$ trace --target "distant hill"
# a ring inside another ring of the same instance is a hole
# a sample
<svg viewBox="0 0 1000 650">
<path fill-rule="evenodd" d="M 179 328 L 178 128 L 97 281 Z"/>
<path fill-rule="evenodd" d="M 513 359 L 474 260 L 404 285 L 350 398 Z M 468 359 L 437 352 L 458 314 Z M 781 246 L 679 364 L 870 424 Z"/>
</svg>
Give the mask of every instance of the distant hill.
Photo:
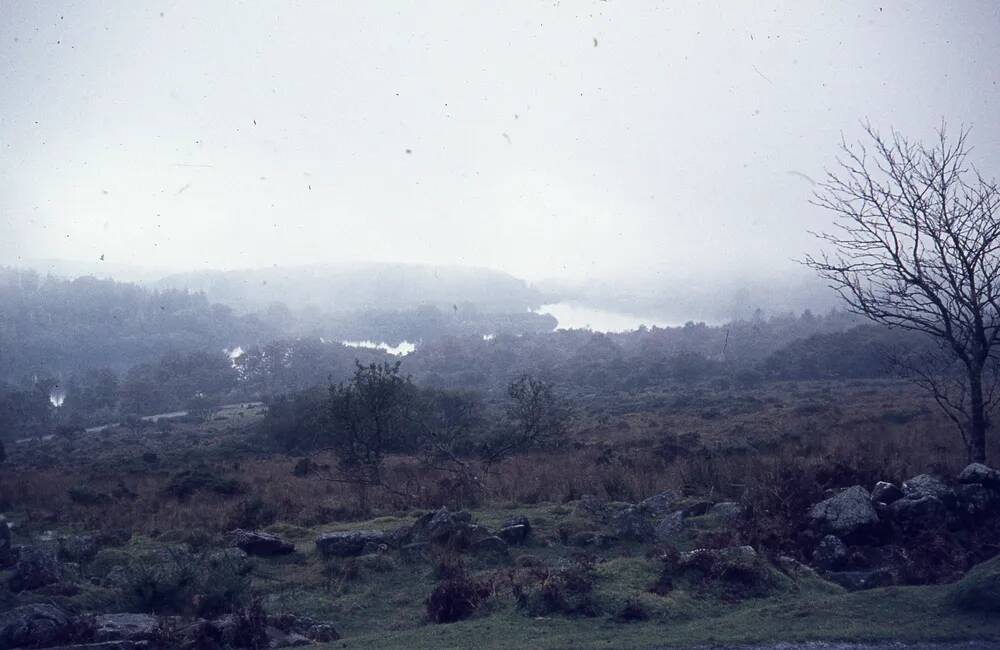
<svg viewBox="0 0 1000 650">
<path fill-rule="evenodd" d="M 162 289 L 185 289 L 204 292 L 210 300 L 226 304 L 240 311 L 253 311 L 279 301 L 294 309 L 313 308 L 326 313 L 365 310 L 403 310 L 429 305 L 448 310 L 457 307 L 495 313 L 512 313 L 523 312 L 541 305 L 541 294 L 523 280 L 499 271 L 477 268 L 378 263 L 354 263 L 284 267 L 227 271 L 197 271 L 166 276 L 154 285 Z"/>
</svg>

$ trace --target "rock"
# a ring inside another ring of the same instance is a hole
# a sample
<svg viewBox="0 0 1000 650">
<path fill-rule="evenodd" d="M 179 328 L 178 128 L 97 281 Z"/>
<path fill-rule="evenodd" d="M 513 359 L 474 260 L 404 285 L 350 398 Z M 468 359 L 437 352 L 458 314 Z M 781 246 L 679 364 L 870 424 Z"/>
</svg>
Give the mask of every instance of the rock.
<svg viewBox="0 0 1000 650">
<path fill-rule="evenodd" d="M 50 604 L 34 604 L 14 608 L 0 614 L 0 648 L 13 648 L 27 646 L 48 646 L 69 641 L 73 627 L 73 620 L 62 610 Z"/>
<path fill-rule="evenodd" d="M 839 538 L 833 535 L 826 535 L 820 542 L 813 554 L 813 563 L 819 568 L 826 571 L 836 571 L 844 567 L 847 562 L 848 556 L 848 548 Z"/>
<path fill-rule="evenodd" d="M 278 536 L 258 531 L 249 531 L 241 529 L 235 529 L 227 534 L 232 545 L 237 547 L 249 554 L 266 557 L 277 555 L 288 554 L 294 552 L 294 545 Z"/>
<path fill-rule="evenodd" d="M 685 517 L 695 517 L 704 515 L 710 511 L 715 504 L 711 501 L 703 500 L 692 503 L 683 509 L 683 513 Z"/>
<path fill-rule="evenodd" d="M 829 498 L 814 505 L 810 512 L 810 516 L 817 528 L 826 533 L 835 535 L 842 538 L 861 533 L 875 526 L 880 521 L 871 501 L 871 495 L 862 486 L 853 486 Z"/>
<path fill-rule="evenodd" d="M 7 568 L 15 564 L 18 558 L 18 554 L 13 545 L 9 524 L 3 516 L 0 516 L 0 569 Z"/>
<path fill-rule="evenodd" d="M 724 521 L 734 521 L 740 518 L 743 514 L 743 509 L 740 504 L 733 502 L 722 502 L 714 504 L 708 511 L 708 514 Z"/>
<path fill-rule="evenodd" d="M 319 642 L 328 642 L 338 640 L 340 635 L 332 624 L 327 622 L 317 621 L 309 617 L 295 615 L 285 614 L 271 615 L 267 617 L 267 625 L 288 635 L 297 634 L 309 640 Z"/>
<path fill-rule="evenodd" d="M 685 516 L 683 511 L 679 510 L 661 519 L 654 529 L 654 535 L 656 540 L 660 542 L 668 541 L 682 531 L 685 525 L 684 520 Z"/>
<path fill-rule="evenodd" d="M 303 635 L 295 632 L 286 632 L 274 627 L 268 627 L 266 630 L 268 641 L 268 648 L 275 648 L 298 647 L 312 645 L 312 641 Z"/>
<path fill-rule="evenodd" d="M 871 494 L 871 498 L 874 503 L 882 503 L 888 505 L 902 498 L 904 494 L 902 490 L 891 482 L 879 481 L 876 484 Z"/>
<path fill-rule="evenodd" d="M 818 575 L 814 569 L 789 556 L 781 555 L 776 558 L 777 566 L 783 571 L 790 576 L 811 577 L 817 577 Z"/>
<path fill-rule="evenodd" d="M 942 526 L 946 521 L 947 515 L 947 508 L 942 500 L 932 496 L 912 497 L 908 496 L 893 503 L 889 508 L 893 518 L 906 530 L 916 530 L 921 528 Z"/>
<path fill-rule="evenodd" d="M 646 542 L 652 541 L 655 536 L 655 528 L 651 519 L 647 513 L 637 506 L 630 506 L 613 516 L 612 525 L 617 535 L 624 539 L 633 541 Z"/>
<path fill-rule="evenodd" d="M 449 540 L 462 523 L 446 507 L 442 507 L 436 511 L 424 515 L 417 519 L 411 528 L 411 536 L 414 541 L 427 541 L 437 543 L 443 543 Z"/>
<path fill-rule="evenodd" d="M 488 536 L 477 541 L 471 546 L 471 550 L 478 555 L 482 555 L 498 559 L 503 559 L 508 557 L 508 545 L 504 540 L 497 536 Z"/>
<path fill-rule="evenodd" d="M 123 546 L 131 540 L 132 536 L 132 530 L 123 528 L 116 528 L 101 532 L 97 535 L 96 540 L 98 546 L 109 546 L 118 547 Z"/>
<path fill-rule="evenodd" d="M 961 513 L 973 517 L 978 517 L 991 514 L 1000 510 L 1000 494 L 998 490 L 979 483 L 967 483 L 956 486 L 955 493 L 957 506 Z"/>
<path fill-rule="evenodd" d="M 324 556 L 346 557 L 360 555 L 368 543 L 381 544 L 386 542 L 386 535 L 383 531 L 369 530 L 355 530 L 349 531 L 326 533 L 316 538 L 315 543 L 316 549 Z"/>
<path fill-rule="evenodd" d="M 906 498 L 917 499 L 924 497 L 933 497 L 947 503 L 952 499 L 954 495 L 951 489 L 940 479 L 929 474 L 923 474 L 914 477 L 904 482 L 902 488 Z"/>
<path fill-rule="evenodd" d="M 696 568 L 707 571 L 720 562 L 733 563 L 746 563 L 755 562 L 759 557 L 754 548 L 747 545 L 742 546 L 719 549 L 697 549 L 679 554 L 678 564 L 679 568 Z"/>
<path fill-rule="evenodd" d="M 90 560 L 97 554 L 99 547 L 96 538 L 90 535 L 72 535 L 59 538 L 58 545 L 58 554 L 60 559 L 69 562 L 84 562 Z"/>
<path fill-rule="evenodd" d="M 124 613 L 120 614 L 107 614 L 94 617 L 94 641 L 139 641 L 155 639 L 159 632 L 160 623 L 158 618 L 149 614 L 135 613 Z"/>
<path fill-rule="evenodd" d="M 511 545 L 516 545 L 525 543 L 530 535 L 531 531 L 531 526 L 529 520 L 525 517 L 521 516 L 506 520 L 498 532 L 498 536 Z"/>
<path fill-rule="evenodd" d="M 222 548 L 209 551 L 204 557 L 207 563 L 213 568 L 224 568 L 241 575 L 248 574 L 252 569 L 252 564 L 247 553 L 241 549 L 237 548 Z"/>
<path fill-rule="evenodd" d="M 678 493 L 671 491 L 666 491 L 647 498 L 640 502 L 637 507 L 654 519 L 660 518 L 668 514 L 674 509 L 674 504 L 678 501 L 679 497 Z"/>
<path fill-rule="evenodd" d="M 855 591 L 890 586 L 896 582 L 890 571 L 880 569 L 868 571 L 851 571 L 829 572 L 824 574 L 827 579 L 851 591 Z"/>
<path fill-rule="evenodd" d="M 972 463 L 965 467 L 959 475 L 957 480 L 962 484 L 980 484 L 989 487 L 1000 487 L 1000 471 L 991 468 L 981 463 Z"/>
<path fill-rule="evenodd" d="M 54 551 L 44 547 L 24 547 L 20 550 L 14 573 L 9 584 L 13 591 L 33 590 L 59 581 L 63 574 L 62 567 L 58 560 Z"/>
<path fill-rule="evenodd" d="M 400 555 L 403 560 L 409 562 L 416 562 L 425 560 L 429 558 L 429 551 L 430 545 L 426 542 L 416 542 L 407 544 L 400 547 Z"/>
</svg>

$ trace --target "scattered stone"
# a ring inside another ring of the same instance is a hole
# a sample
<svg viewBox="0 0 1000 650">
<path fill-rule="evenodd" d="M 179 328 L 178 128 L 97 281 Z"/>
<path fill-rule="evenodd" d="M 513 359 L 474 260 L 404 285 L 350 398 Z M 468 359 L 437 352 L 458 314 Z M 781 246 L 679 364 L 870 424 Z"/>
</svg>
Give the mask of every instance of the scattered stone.
<svg viewBox="0 0 1000 650">
<path fill-rule="evenodd" d="M 819 543 L 813 554 L 813 562 L 819 568 L 826 571 L 836 571 L 842 569 L 847 562 L 848 556 L 848 548 L 839 538 L 833 535 L 826 535 Z"/>
<path fill-rule="evenodd" d="M 267 617 L 267 625 L 289 635 L 296 634 L 304 637 L 309 640 L 319 642 L 328 642 L 338 640 L 340 635 L 331 623 L 315 620 L 309 617 L 295 615 L 285 614 L 271 615 Z"/>
<path fill-rule="evenodd" d="M 940 479 L 929 474 L 921 474 L 908 480 L 903 483 L 902 490 L 907 498 L 916 499 L 924 497 L 933 497 L 945 502 L 950 501 L 954 496 L 952 490 Z"/>
<path fill-rule="evenodd" d="M 13 591 L 33 590 L 59 581 L 62 577 L 62 567 L 53 550 L 38 546 L 21 548 L 14 574 L 10 580 L 10 586 Z"/>
<path fill-rule="evenodd" d="M 483 555 L 498 558 L 506 558 L 508 555 L 508 545 L 504 540 L 497 536 L 490 536 L 481 539 L 472 544 L 471 550 L 478 555 Z"/>
<path fill-rule="evenodd" d="M 138 613 L 103 614 L 94 617 L 94 640 L 99 642 L 106 641 L 134 641 L 151 640 L 157 637 L 159 629 L 159 619 L 153 615 Z"/>
<path fill-rule="evenodd" d="M 72 535 L 59 538 L 58 545 L 58 554 L 60 559 L 69 562 L 84 562 L 90 560 L 97 554 L 99 547 L 96 538 L 90 535 Z"/>
<path fill-rule="evenodd" d="M 899 487 L 892 483 L 884 481 L 878 481 L 871 494 L 871 498 L 874 503 L 882 503 L 888 505 L 900 499 L 905 495 Z"/>
<path fill-rule="evenodd" d="M 678 566 L 682 568 L 696 568 L 707 570 L 721 561 L 730 562 L 753 562 L 760 558 L 753 547 L 745 545 L 720 549 L 697 549 L 679 554 Z"/>
<path fill-rule="evenodd" d="M 683 511 L 679 510 L 665 517 L 655 526 L 654 533 L 656 541 L 664 542 L 669 540 L 681 532 L 685 526 L 684 520 L 685 516 Z"/>
<path fill-rule="evenodd" d="M 315 543 L 316 549 L 324 556 L 346 557 L 361 555 L 367 543 L 383 544 L 386 540 L 386 535 L 383 531 L 369 530 L 355 530 L 349 531 L 326 533 L 316 538 Z"/>
<path fill-rule="evenodd" d="M 957 480 L 962 484 L 980 484 L 989 487 L 1000 487 L 1000 471 L 991 468 L 981 463 L 972 463 L 965 467 L 959 475 Z"/>
<path fill-rule="evenodd" d="M 703 500 L 692 503 L 683 509 L 683 513 L 685 517 L 695 517 L 704 515 L 709 512 L 714 505 L 712 501 Z"/>
<path fill-rule="evenodd" d="M 266 557 L 277 555 L 288 554 L 294 552 L 294 545 L 278 536 L 258 531 L 249 531 L 241 529 L 236 529 L 227 533 L 232 545 L 237 547 L 249 554 Z"/>
<path fill-rule="evenodd" d="M 827 579 L 851 591 L 855 591 L 890 586 L 897 582 L 890 571 L 883 569 L 877 569 L 868 571 L 851 571 L 829 572 L 824 575 Z"/>
<path fill-rule="evenodd" d="M 975 517 L 994 513 L 1000 510 L 1000 493 L 995 489 L 979 483 L 967 483 L 956 486 L 955 493 L 958 508 L 963 514 Z"/>
<path fill-rule="evenodd" d="M 0 614 L 0 648 L 10 648 L 28 646 L 47 646 L 67 642 L 72 630 L 72 619 L 62 610 L 50 604 L 34 604 L 14 608 Z"/>
<path fill-rule="evenodd" d="M 666 491 L 647 498 L 640 502 L 637 507 L 654 519 L 659 518 L 671 513 L 674 509 L 674 505 L 679 499 L 678 493 L 673 491 Z"/>
<path fill-rule="evenodd" d="M 273 649 L 291 647 L 298 647 L 312 645 L 312 641 L 303 635 L 295 632 L 285 632 L 277 628 L 269 626 L 266 630 L 268 641 L 268 646 Z"/>
<path fill-rule="evenodd" d="M 630 506 L 613 516 L 612 525 L 617 535 L 627 540 L 642 542 L 648 542 L 653 540 L 655 536 L 655 528 L 651 519 L 647 512 L 636 506 Z"/>
<path fill-rule="evenodd" d="M 497 534 L 510 545 L 516 545 L 525 543 L 530 535 L 531 531 L 531 526 L 527 517 L 521 516 L 506 520 Z"/>
<path fill-rule="evenodd" d="M 4 517 L 0 515 L 0 569 L 7 568 L 15 564 L 18 558 L 18 554 L 12 543 L 12 537 L 9 525 Z"/>
<path fill-rule="evenodd" d="M 735 502 L 721 502 L 714 505 L 709 509 L 708 514 L 725 521 L 733 521 L 739 519 L 743 513 L 743 509 L 741 505 Z"/>
<path fill-rule="evenodd" d="M 915 530 L 929 526 L 936 527 L 945 523 L 947 515 L 947 507 L 942 500 L 934 496 L 926 495 L 927 496 L 912 497 L 908 496 L 893 503 L 889 508 L 894 519 L 906 530 Z"/>
<path fill-rule="evenodd" d="M 810 516 L 817 527 L 825 533 L 832 534 L 842 538 L 862 532 L 878 524 L 879 518 L 871 502 L 871 495 L 862 487 L 856 485 L 814 505 L 810 512 Z"/>
</svg>

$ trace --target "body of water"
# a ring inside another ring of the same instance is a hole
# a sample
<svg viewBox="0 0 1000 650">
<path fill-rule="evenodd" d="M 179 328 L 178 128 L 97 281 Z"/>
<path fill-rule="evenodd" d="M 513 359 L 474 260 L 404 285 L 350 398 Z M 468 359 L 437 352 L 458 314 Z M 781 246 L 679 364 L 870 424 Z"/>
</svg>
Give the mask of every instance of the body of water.
<svg viewBox="0 0 1000 650">
<path fill-rule="evenodd" d="M 679 326 L 679 324 L 660 318 L 623 313 L 596 308 L 578 303 L 568 302 L 557 303 L 542 305 L 536 313 L 550 314 L 558 320 L 557 329 L 585 329 L 597 332 L 610 332 L 615 333 L 635 330 L 644 325 L 649 328 L 654 326 L 663 327 Z"/>
<path fill-rule="evenodd" d="M 361 341 L 341 341 L 342 345 L 357 348 L 379 349 L 396 356 L 404 356 L 413 352 L 416 348 L 415 344 L 408 341 L 403 341 L 395 346 L 391 346 L 383 342 L 376 342 L 369 340 Z"/>
</svg>

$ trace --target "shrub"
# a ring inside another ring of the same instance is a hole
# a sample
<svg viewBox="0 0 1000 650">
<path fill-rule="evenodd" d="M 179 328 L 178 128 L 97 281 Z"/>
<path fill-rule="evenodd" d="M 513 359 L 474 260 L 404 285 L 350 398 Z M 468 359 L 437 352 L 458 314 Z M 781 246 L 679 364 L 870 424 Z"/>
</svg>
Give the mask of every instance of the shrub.
<svg viewBox="0 0 1000 650">
<path fill-rule="evenodd" d="M 156 552 L 132 558 L 126 566 L 119 594 L 120 605 L 127 611 L 153 612 L 159 614 L 192 614 L 203 617 L 211 617 L 230 612 L 246 604 L 250 586 L 245 558 L 226 551 L 195 554 L 174 548 L 166 547 Z"/>
<path fill-rule="evenodd" d="M 475 612 L 489 595 L 489 587 L 463 574 L 441 581 L 435 588 L 426 600 L 426 610 L 429 618 L 436 623 L 450 623 L 467 618 Z"/>
<path fill-rule="evenodd" d="M 222 477 L 205 469 L 195 469 L 180 472 L 174 475 L 164 489 L 164 494 L 182 501 L 199 491 L 207 491 L 226 496 L 232 496 L 245 492 L 245 487 L 235 479 Z"/>
</svg>

